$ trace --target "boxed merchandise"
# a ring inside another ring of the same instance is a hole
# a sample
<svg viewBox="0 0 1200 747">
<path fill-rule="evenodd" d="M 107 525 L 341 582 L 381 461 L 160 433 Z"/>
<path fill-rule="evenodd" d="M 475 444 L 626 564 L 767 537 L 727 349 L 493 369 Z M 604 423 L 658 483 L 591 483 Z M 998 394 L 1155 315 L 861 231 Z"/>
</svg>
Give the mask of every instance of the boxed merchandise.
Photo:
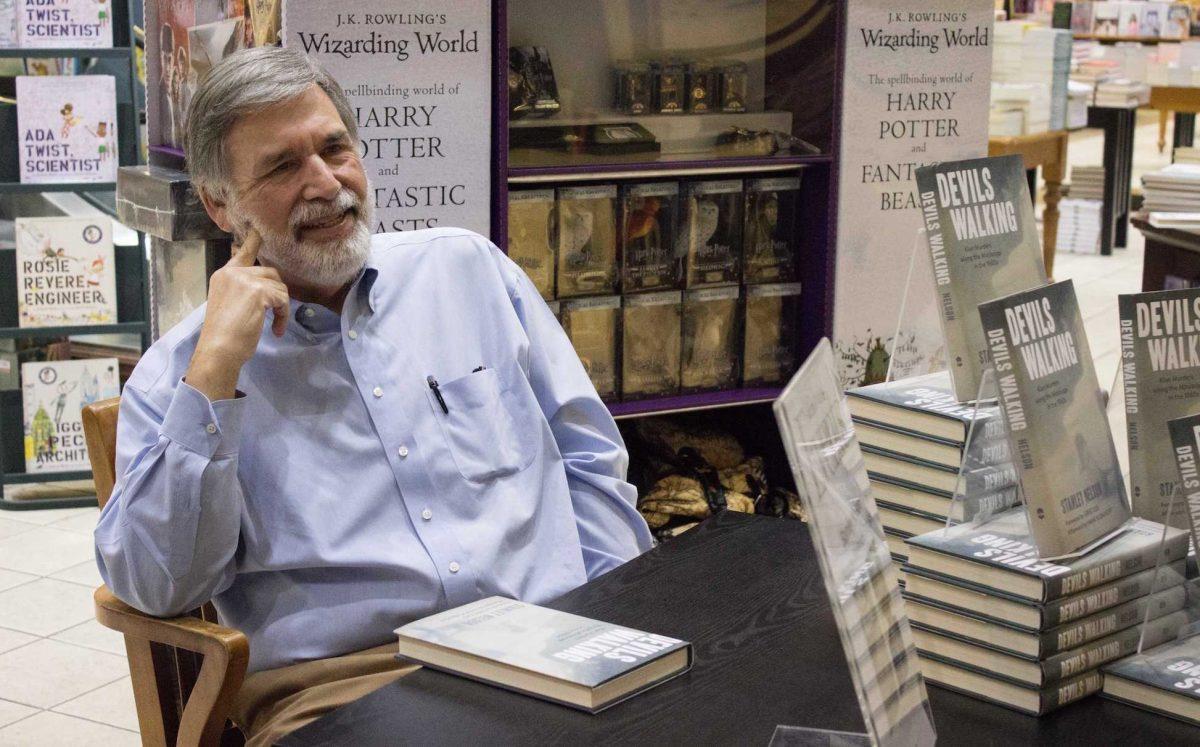
<svg viewBox="0 0 1200 747">
<path fill-rule="evenodd" d="M 687 68 L 687 77 L 686 106 L 689 113 L 699 114 L 711 111 L 714 104 L 719 83 L 719 72 L 710 62 L 691 62 Z"/>
<path fill-rule="evenodd" d="M 653 99 L 652 75 L 650 65 L 644 62 L 618 61 L 614 66 L 615 83 L 614 87 L 615 99 L 615 108 L 628 114 L 641 115 L 650 113 Z"/>
<path fill-rule="evenodd" d="M 795 245 L 798 220 L 800 177 L 755 179 L 746 184 L 743 271 L 745 283 L 772 282 L 783 282 L 794 280 L 796 276 L 796 262 Z"/>
<path fill-rule="evenodd" d="M 689 291 L 685 293 L 683 315 L 681 384 L 684 391 L 695 391 L 731 388 L 737 385 L 739 369 L 738 311 L 740 287 L 732 286 Z"/>
<path fill-rule="evenodd" d="M 743 359 L 743 380 L 745 385 L 760 385 L 781 384 L 789 379 L 799 363 L 799 331 L 801 288 L 800 283 L 779 283 L 746 287 Z"/>
<path fill-rule="evenodd" d="M 509 193 L 508 233 L 507 256 L 525 271 L 543 298 L 554 299 L 556 267 L 553 228 L 554 191 L 550 189 L 514 191 Z"/>
<path fill-rule="evenodd" d="M 565 331 L 599 395 L 605 399 L 613 399 L 618 392 L 617 367 L 621 298 L 616 295 L 561 302 L 560 320 Z"/>
<path fill-rule="evenodd" d="M 683 255 L 675 250 L 678 244 L 678 183 L 660 183 L 632 184 L 622 187 L 621 237 L 622 259 L 622 289 L 627 293 L 643 291 L 678 288 L 683 280 Z"/>
<path fill-rule="evenodd" d="M 626 400 L 676 394 L 680 388 L 681 355 L 682 293 L 676 290 L 653 293 L 628 295 L 623 300 L 622 337 L 622 398 Z"/>
<path fill-rule="evenodd" d="M 747 66 L 743 62 L 733 61 L 722 64 L 720 72 L 721 112 L 743 112 L 747 110 L 748 76 Z"/>
<path fill-rule="evenodd" d="M 653 63 L 654 99 L 657 113 L 664 114 L 674 114 L 683 113 L 685 109 L 685 83 L 686 67 L 681 63 L 674 61 L 669 61 L 658 63 Z"/>
<path fill-rule="evenodd" d="M 618 281 L 616 208 L 617 188 L 613 185 L 563 188 L 558 189 L 557 216 L 557 292 L 559 297 L 608 294 L 616 292 Z"/>
<path fill-rule="evenodd" d="M 741 276 L 740 267 L 742 243 L 742 183 L 739 179 L 690 183 L 686 186 L 681 238 L 685 242 L 687 261 L 686 282 L 687 288 L 738 283 Z"/>
</svg>

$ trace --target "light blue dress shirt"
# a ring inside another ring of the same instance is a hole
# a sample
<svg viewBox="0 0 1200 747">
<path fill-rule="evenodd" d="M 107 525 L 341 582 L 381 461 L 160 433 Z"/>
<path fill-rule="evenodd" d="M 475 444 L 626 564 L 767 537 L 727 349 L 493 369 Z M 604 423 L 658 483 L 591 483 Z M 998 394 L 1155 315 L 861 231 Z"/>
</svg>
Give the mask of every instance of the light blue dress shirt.
<svg viewBox="0 0 1200 747">
<path fill-rule="evenodd" d="M 94 534 L 102 579 L 120 599 L 153 615 L 175 615 L 213 599 L 222 622 L 249 635 L 251 672 L 385 644 L 408 621 L 494 593 L 537 603 L 549 600 L 645 551 L 652 544 L 648 528 L 635 508 L 636 492 L 625 480 L 628 459 L 621 437 L 559 324 L 524 273 L 484 238 L 467 230 L 446 228 L 374 236 L 371 259 L 346 298 L 342 314 L 294 301 L 284 337 L 273 336 L 268 313 L 256 354 L 239 374 L 237 399 L 212 402 L 183 381 L 204 317 L 203 306 L 147 350 L 124 390 L 119 414 L 116 487 Z"/>
</svg>

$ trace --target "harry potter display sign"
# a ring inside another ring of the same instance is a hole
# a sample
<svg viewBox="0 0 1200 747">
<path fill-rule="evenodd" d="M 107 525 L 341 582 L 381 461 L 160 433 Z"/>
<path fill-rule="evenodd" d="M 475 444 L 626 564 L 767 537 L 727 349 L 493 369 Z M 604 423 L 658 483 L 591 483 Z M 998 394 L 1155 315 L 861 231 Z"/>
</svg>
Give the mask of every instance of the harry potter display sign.
<svg viewBox="0 0 1200 747">
<path fill-rule="evenodd" d="M 325 0 L 284 3 L 282 42 L 319 60 L 341 84 L 354 106 L 361 142 L 361 152 L 373 192 L 376 233 L 449 226 L 463 227 L 487 234 L 490 226 L 490 147 L 491 3 L 478 1 L 433 4 L 400 12 L 387 0 L 367 0 L 351 5 Z"/>
</svg>

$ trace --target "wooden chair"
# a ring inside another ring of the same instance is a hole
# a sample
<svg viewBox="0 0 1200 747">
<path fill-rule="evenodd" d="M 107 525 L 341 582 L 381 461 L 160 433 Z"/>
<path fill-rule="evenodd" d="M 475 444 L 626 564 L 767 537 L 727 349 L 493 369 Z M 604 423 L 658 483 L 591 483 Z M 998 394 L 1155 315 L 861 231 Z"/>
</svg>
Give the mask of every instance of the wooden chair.
<svg viewBox="0 0 1200 747">
<path fill-rule="evenodd" d="M 211 602 L 188 615 L 170 619 L 151 617 L 118 600 L 106 586 L 100 586 L 94 594 L 96 618 L 104 626 L 124 634 L 142 740 L 145 745 L 227 745 L 244 743 L 240 732 L 226 719 L 248 668 L 249 642 L 242 632 L 219 625 Z M 111 496 L 115 480 L 115 458 L 119 397 L 91 404 L 83 409 L 83 425 L 99 503 L 102 508 Z"/>
</svg>

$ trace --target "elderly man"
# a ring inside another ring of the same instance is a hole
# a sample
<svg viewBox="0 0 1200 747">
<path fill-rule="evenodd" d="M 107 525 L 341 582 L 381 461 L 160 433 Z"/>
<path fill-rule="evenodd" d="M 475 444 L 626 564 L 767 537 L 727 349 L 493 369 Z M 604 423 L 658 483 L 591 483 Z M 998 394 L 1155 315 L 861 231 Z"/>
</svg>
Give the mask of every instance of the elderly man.
<svg viewBox="0 0 1200 747">
<path fill-rule="evenodd" d="M 102 578 L 120 598 L 153 615 L 175 615 L 213 599 L 223 622 L 244 631 L 250 639 L 250 674 L 235 707 L 235 719 L 255 744 L 270 742 L 321 713 L 393 680 L 404 671 L 394 660 L 393 629 L 405 622 L 494 593 L 539 603 L 550 599 L 647 550 L 652 541 L 625 476 L 627 457 L 621 437 L 555 318 L 521 270 L 483 237 L 452 227 L 371 236 L 370 188 L 359 157 L 355 117 L 338 83 L 309 59 L 290 49 L 263 48 L 237 53 L 214 68 L 191 101 L 186 146 L 190 171 L 211 218 L 238 240 L 230 263 L 212 275 L 207 303 L 148 349 L 124 389 L 119 422 L 116 487 L 94 534 Z"/>
</svg>

